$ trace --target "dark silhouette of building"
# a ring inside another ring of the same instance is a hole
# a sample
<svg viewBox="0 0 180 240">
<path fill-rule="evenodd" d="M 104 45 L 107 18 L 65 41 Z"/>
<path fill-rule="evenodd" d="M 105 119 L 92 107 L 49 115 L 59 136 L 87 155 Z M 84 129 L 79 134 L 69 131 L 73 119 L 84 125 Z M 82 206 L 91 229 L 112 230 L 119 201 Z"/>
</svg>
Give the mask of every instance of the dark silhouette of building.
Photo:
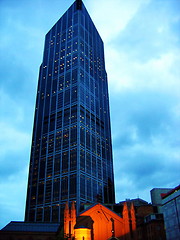
<svg viewBox="0 0 180 240">
<path fill-rule="evenodd" d="M 75 201 L 78 213 L 80 208 L 81 203 L 89 202 L 114 203 L 115 199 L 111 137 L 107 76 L 105 68 L 103 42 L 86 9 L 81 0 L 76 0 L 72 5 L 46 35 L 43 60 L 40 67 L 33 132 L 28 185 L 26 206 L 25 221 L 36 222 L 60 222 L 63 214 L 65 202 Z"/>
</svg>

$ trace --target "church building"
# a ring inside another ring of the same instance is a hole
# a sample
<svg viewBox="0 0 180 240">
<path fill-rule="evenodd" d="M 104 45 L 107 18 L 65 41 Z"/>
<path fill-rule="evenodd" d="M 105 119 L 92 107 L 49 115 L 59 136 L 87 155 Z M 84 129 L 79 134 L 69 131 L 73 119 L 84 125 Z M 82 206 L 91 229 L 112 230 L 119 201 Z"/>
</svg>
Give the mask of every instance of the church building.
<svg viewBox="0 0 180 240">
<path fill-rule="evenodd" d="M 67 202 L 64 212 L 64 235 L 65 239 L 86 240 L 105 240 L 112 239 L 131 240 L 136 240 L 136 220 L 134 206 L 132 203 L 129 208 L 126 202 L 125 202 L 123 207 L 122 216 L 120 216 L 108 208 L 103 205 L 99 203 L 93 205 L 88 208 L 82 212 L 81 212 L 77 218 L 76 216 L 75 202 L 72 202 L 70 209 Z"/>
</svg>

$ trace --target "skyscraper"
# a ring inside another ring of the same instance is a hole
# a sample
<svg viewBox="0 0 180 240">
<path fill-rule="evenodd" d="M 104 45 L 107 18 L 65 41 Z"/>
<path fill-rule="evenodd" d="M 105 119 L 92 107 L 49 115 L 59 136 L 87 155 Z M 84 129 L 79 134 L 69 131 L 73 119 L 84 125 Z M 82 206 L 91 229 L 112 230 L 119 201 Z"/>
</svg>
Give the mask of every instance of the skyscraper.
<svg viewBox="0 0 180 240">
<path fill-rule="evenodd" d="M 104 49 L 102 40 L 81 0 L 76 0 L 72 5 L 46 35 L 43 60 L 40 68 L 35 113 L 30 164 L 25 217 L 25 221 L 42 222 L 59 222 L 64 208 L 65 202 L 75 201 L 77 210 L 79 212 L 81 204 L 87 202 L 92 203 L 96 202 L 109 203 L 114 203 L 115 199 L 111 138 L 107 77 L 104 60 Z"/>
</svg>

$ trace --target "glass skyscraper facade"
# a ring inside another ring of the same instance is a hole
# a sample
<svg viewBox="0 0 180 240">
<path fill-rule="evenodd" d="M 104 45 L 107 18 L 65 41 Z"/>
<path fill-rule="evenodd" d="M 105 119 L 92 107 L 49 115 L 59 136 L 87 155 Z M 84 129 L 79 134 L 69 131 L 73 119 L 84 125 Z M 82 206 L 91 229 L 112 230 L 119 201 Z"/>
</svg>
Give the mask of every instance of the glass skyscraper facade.
<svg viewBox="0 0 180 240">
<path fill-rule="evenodd" d="M 46 35 L 45 42 L 43 61 L 40 68 L 33 133 L 29 175 L 26 205 L 25 221 L 42 222 L 59 222 L 64 210 L 64 206 L 66 202 L 75 201 L 78 212 L 82 203 L 93 203 L 97 202 L 106 203 L 114 203 L 115 198 L 111 138 L 107 76 L 105 68 L 104 55 L 104 48 L 102 40 L 91 19 L 82 1 L 76 0 L 72 5 Z"/>
</svg>

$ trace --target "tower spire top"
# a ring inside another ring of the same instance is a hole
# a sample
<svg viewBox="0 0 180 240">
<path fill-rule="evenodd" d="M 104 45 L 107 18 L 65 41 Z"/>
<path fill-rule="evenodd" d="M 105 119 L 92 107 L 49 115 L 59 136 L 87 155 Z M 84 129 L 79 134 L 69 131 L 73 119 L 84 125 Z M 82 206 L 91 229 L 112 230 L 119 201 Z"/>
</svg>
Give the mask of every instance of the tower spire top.
<svg viewBox="0 0 180 240">
<path fill-rule="evenodd" d="M 82 10 L 82 0 L 76 0 L 76 6 L 77 10 Z"/>
</svg>

